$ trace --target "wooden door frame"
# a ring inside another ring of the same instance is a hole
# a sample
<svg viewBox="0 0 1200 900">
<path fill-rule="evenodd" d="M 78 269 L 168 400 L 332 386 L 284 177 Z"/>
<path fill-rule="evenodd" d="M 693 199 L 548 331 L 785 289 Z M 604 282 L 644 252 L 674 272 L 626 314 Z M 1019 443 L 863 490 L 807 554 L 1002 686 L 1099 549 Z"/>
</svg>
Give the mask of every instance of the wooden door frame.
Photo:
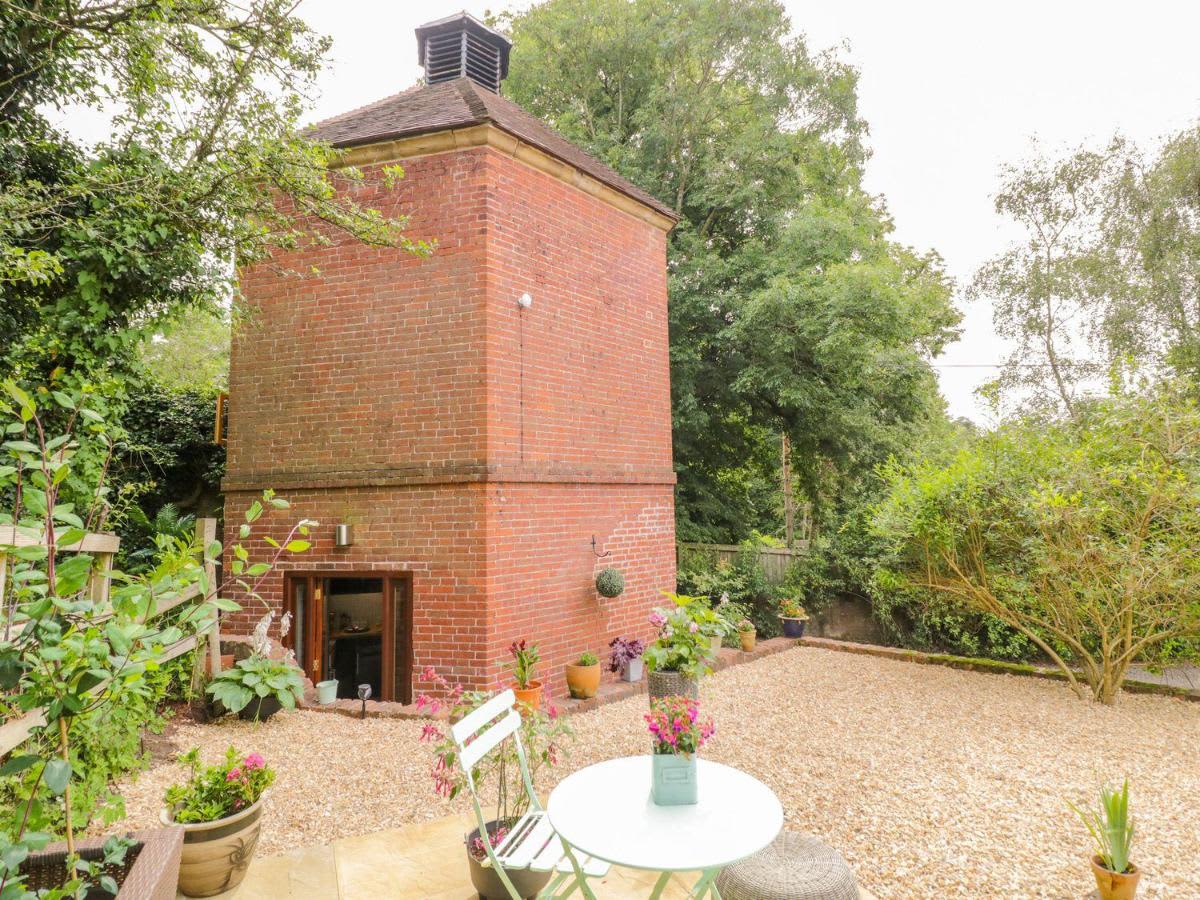
<svg viewBox="0 0 1200 900">
<path fill-rule="evenodd" d="M 314 677 L 308 662 L 315 653 L 323 658 L 325 650 L 325 596 L 324 581 L 331 578 L 352 579 L 378 579 L 382 581 L 381 657 L 380 696 L 372 699 L 412 703 L 413 625 L 413 573 L 401 571 L 341 570 L 292 570 L 284 572 L 284 610 L 295 617 L 293 584 L 297 581 L 305 580 L 307 608 L 304 642 L 309 659 L 297 660 L 308 678 Z M 395 645 L 397 617 L 406 637 L 398 653 Z M 395 697 L 397 654 L 400 658 L 400 697 Z M 294 633 L 283 639 L 284 646 L 294 650 Z M 319 675 L 326 676 L 326 661 L 321 657 Z M 316 588 L 320 584 L 319 600 Z"/>
</svg>

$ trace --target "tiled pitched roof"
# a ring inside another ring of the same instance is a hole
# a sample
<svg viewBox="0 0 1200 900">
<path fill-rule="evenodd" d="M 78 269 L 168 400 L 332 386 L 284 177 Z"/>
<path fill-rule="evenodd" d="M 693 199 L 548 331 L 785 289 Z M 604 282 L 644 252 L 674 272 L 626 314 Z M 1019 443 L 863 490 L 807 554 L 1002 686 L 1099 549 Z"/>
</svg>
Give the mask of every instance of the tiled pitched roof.
<svg viewBox="0 0 1200 900">
<path fill-rule="evenodd" d="M 588 175 L 674 220 L 679 218 L 671 209 L 569 141 L 516 104 L 496 94 L 478 87 L 466 77 L 429 85 L 420 85 L 371 104 L 317 123 L 305 133 L 310 137 L 343 149 L 426 133 L 490 123 L 519 139 L 573 166 Z"/>
</svg>

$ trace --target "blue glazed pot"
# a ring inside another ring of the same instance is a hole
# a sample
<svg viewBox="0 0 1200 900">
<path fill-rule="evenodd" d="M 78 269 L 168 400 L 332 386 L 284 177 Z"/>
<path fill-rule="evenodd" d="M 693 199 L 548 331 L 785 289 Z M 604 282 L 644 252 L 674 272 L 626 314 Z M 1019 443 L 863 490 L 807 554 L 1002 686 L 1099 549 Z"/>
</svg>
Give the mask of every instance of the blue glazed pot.
<svg viewBox="0 0 1200 900">
<path fill-rule="evenodd" d="M 653 754 L 652 759 L 652 797 L 655 804 L 664 806 L 697 804 L 698 800 L 697 761 L 695 754 L 689 756 L 670 754 Z"/>
<path fill-rule="evenodd" d="M 795 638 L 803 637 L 805 629 L 806 620 L 802 619 L 790 618 L 780 616 L 784 637 Z"/>
</svg>

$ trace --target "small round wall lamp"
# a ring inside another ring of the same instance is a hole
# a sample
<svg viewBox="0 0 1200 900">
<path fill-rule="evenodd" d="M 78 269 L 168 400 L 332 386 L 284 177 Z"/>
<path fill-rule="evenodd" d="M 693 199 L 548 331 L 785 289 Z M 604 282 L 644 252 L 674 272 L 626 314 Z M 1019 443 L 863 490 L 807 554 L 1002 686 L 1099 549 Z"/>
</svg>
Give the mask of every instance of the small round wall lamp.
<svg viewBox="0 0 1200 900">
<path fill-rule="evenodd" d="M 335 547 L 348 547 L 352 545 L 354 540 L 353 531 L 353 526 L 350 524 L 338 524 L 334 526 L 334 543 Z"/>
</svg>

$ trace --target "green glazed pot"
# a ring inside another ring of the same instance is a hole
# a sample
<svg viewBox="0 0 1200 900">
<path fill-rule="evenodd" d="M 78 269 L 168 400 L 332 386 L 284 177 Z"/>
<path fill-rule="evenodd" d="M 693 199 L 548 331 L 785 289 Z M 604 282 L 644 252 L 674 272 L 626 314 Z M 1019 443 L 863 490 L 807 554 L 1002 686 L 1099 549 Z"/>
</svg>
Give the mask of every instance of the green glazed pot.
<svg viewBox="0 0 1200 900">
<path fill-rule="evenodd" d="M 655 804 L 665 806 L 697 804 L 698 800 L 697 759 L 695 754 L 688 756 L 672 754 L 653 754 L 652 759 L 652 797 Z"/>
</svg>

